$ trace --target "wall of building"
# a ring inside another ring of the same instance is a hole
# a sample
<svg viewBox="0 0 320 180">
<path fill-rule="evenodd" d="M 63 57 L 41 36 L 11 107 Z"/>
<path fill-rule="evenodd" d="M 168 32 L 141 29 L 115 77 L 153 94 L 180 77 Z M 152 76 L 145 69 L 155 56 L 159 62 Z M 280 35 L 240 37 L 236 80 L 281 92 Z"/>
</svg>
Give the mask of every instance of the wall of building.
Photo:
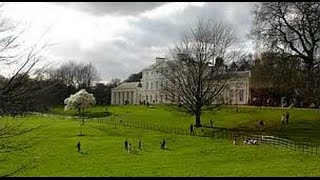
<svg viewBox="0 0 320 180">
<path fill-rule="evenodd" d="M 163 103 L 168 103 L 170 102 L 167 96 L 161 92 L 162 85 L 169 83 L 167 79 L 162 75 L 156 71 L 157 67 L 162 64 L 163 64 L 164 60 L 163 58 L 156 58 L 156 63 L 142 70 L 142 77 L 141 81 L 142 87 L 133 89 L 122 89 L 112 90 L 112 104 L 124 104 L 125 100 L 128 100 L 130 104 L 140 104 L 141 102 L 154 104 Z M 250 84 L 250 78 L 251 76 L 250 71 L 245 71 L 241 72 L 235 72 L 234 77 L 229 80 L 225 89 L 221 92 L 220 96 L 221 98 L 214 103 L 235 104 L 248 104 L 250 97 L 250 90 L 249 92 Z M 126 93 L 130 92 L 128 97 Z M 130 96 L 132 92 L 132 100 Z"/>
</svg>

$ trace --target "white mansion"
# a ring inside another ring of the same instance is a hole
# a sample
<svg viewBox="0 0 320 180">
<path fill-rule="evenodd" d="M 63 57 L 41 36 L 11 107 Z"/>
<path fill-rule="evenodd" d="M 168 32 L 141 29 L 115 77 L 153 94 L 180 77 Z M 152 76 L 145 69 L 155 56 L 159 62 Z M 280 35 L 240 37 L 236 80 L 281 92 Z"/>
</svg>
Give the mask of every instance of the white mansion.
<svg viewBox="0 0 320 180">
<path fill-rule="evenodd" d="M 164 103 L 170 103 L 166 95 L 161 93 L 161 88 L 164 83 L 168 84 L 168 80 L 166 78 L 156 71 L 157 67 L 165 65 L 165 59 L 157 57 L 155 63 L 146 68 L 142 70 L 142 77 L 141 82 L 137 82 L 123 83 L 112 89 L 111 98 L 111 104 L 116 105 L 127 104 L 139 104 L 142 102 L 153 104 Z M 230 104 L 249 104 L 250 94 L 249 88 L 251 73 L 250 71 L 237 71 L 233 77 L 227 81 L 227 85 L 221 93 L 219 103 Z"/>
</svg>

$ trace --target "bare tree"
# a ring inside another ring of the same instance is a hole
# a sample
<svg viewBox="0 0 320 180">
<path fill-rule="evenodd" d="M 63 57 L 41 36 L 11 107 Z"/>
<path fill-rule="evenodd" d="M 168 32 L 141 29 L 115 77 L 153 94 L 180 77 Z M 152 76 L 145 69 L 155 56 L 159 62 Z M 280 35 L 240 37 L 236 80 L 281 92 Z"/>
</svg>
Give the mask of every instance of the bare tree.
<svg viewBox="0 0 320 180">
<path fill-rule="evenodd" d="M 90 63 L 86 64 L 78 63 L 71 61 L 69 62 L 61 65 L 58 69 L 54 69 L 50 71 L 50 76 L 52 79 L 56 79 L 61 81 L 63 83 L 68 86 L 73 86 L 77 88 L 78 89 L 84 88 L 88 88 L 92 85 L 93 81 L 98 80 L 99 78 L 98 72 L 94 66 Z"/>
<path fill-rule="evenodd" d="M 68 86 L 74 86 L 75 76 L 75 69 L 76 65 L 73 61 L 69 61 L 68 63 L 63 64 L 57 69 L 51 69 L 49 72 L 49 76 L 51 79 L 55 79 L 58 80 L 64 84 Z"/>
<path fill-rule="evenodd" d="M 114 87 L 118 86 L 121 82 L 121 79 L 117 78 L 115 78 L 111 79 L 111 80 L 108 84 L 109 86 Z"/>
<path fill-rule="evenodd" d="M 4 18 L 0 12 L 0 72 L 1 76 L 0 85 L 0 115 L 2 116 L 8 114 L 14 114 L 18 111 L 23 110 L 21 105 L 29 102 L 28 99 L 33 95 L 35 95 L 35 87 L 33 86 L 27 85 L 25 80 L 28 79 L 33 70 L 42 58 L 42 57 L 40 52 L 47 46 L 38 44 L 25 49 L 20 38 L 23 31 L 19 31 L 18 26 L 14 24 L 8 19 Z M 21 138 L 20 136 L 24 136 L 35 128 L 27 129 L 16 123 L 5 122 L 5 118 L 1 117 L 0 128 L 0 153 L 5 154 L 9 152 L 21 150 L 31 146 L 31 139 L 26 140 L 25 138 Z M 23 165 L 21 167 L 10 172 L 5 172 L 2 176 L 8 176 L 22 170 L 27 166 Z M 0 4 L 0 10 L 2 12 L 4 4 Z"/>
<path fill-rule="evenodd" d="M 204 105 L 208 105 L 218 100 L 219 95 L 224 88 L 229 74 L 225 69 L 225 66 L 223 60 L 228 61 L 234 55 L 232 47 L 235 47 L 237 40 L 231 27 L 221 22 L 217 22 L 210 20 L 206 22 L 199 21 L 196 27 L 192 28 L 184 35 L 183 40 L 172 49 L 169 58 L 172 60 L 166 61 L 166 66 L 159 67 L 159 72 L 169 81 L 168 85 L 163 85 L 163 92 L 168 96 L 169 100 L 183 106 L 191 113 L 195 116 L 195 126 L 201 126 L 201 110 Z"/>
<path fill-rule="evenodd" d="M 306 77 L 305 78 L 307 92 L 308 96 L 313 96 L 317 85 L 316 78 L 319 74 L 316 74 L 315 67 L 319 65 L 319 57 L 320 53 L 319 49 L 320 39 L 320 22 L 319 18 L 320 14 L 320 2 L 261 2 L 256 5 L 254 12 L 254 25 L 252 31 L 253 37 L 255 37 L 257 42 L 262 42 L 266 47 L 277 51 L 289 53 L 293 56 L 298 57 L 304 65 Z"/>
<path fill-rule="evenodd" d="M 76 67 L 75 72 L 76 70 L 75 77 L 75 78 L 77 86 L 79 89 L 84 88 L 89 88 L 92 84 L 94 80 L 98 80 L 99 79 L 97 70 L 96 69 L 91 63 L 87 63 L 89 64 L 80 64 L 77 66 Z"/>
<path fill-rule="evenodd" d="M 32 73 L 37 64 L 43 59 L 41 52 L 47 45 L 46 43 L 42 45 L 40 43 L 26 48 L 20 38 L 22 31 L 18 31 L 19 28 L 17 26 L 7 19 L 2 17 L 0 13 L 0 74 L 6 77 L 4 79 L 0 84 L 0 113 L 7 113 L 12 114 L 12 109 L 16 109 L 20 104 L 24 104 L 26 99 L 25 98 L 34 94 L 37 87 L 35 86 L 27 85 L 25 81 Z M 0 8 L 4 5 L 2 4 Z"/>
</svg>

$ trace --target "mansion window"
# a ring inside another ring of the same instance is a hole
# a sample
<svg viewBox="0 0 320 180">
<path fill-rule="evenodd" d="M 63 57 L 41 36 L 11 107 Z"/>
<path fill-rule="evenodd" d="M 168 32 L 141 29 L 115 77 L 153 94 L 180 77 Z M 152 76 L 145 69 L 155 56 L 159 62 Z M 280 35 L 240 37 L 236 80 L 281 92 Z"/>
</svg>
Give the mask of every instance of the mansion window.
<svg viewBox="0 0 320 180">
<path fill-rule="evenodd" d="M 229 97 L 232 98 L 233 96 L 233 90 L 230 90 L 229 93 Z"/>
<path fill-rule="evenodd" d="M 158 88 L 158 81 L 156 81 L 156 91 Z"/>
<path fill-rule="evenodd" d="M 149 89 L 153 89 L 153 82 L 151 82 L 151 88 Z"/>
<path fill-rule="evenodd" d="M 146 88 L 148 91 L 149 87 L 149 82 L 147 82 L 146 84 Z"/>
<path fill-rule="evenodd" d="M 244 90 L 242 88 L 239 92 L 239 99 L 240 101 L 244 101 Z"/>
</svg>

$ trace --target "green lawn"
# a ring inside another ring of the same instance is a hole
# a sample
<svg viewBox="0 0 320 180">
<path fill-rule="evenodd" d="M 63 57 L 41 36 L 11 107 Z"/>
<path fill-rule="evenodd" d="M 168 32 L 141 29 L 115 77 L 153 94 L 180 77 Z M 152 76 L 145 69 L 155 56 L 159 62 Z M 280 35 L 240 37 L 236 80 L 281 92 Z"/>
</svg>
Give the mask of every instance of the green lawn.
<svg viewBox="0 0 320 180">
<path fill-rule="evenodd" d="M 210 120 L 212 120 L 215 126 L 230 128 L 238 128 L 250 130 L 258 130 L 257 123 L 260 120 L 264 120 L 266 124 L 265 130 L 269 134 L 287 138 L 293 140 L 306 141 L 320 144 L 320 110 L 307 110 L 294 108 L 289 110 L 276 108 L 243 107 L 239 106 L 240 112 L 235 112 L 235 107 L 221 107 L 217 109 L 209 110 L 204 111 L 202 115 L 202 124 L 210 125 Z M 114 118 L 118 120 L 141 121 L 166 127 L 178 127 L 188 130 L 189 125 L 194 122 L 194 117 L 176 108 L 173 108 L 169 106 L 159 106 L 161 105 L 151 108 L 144 106 L 107 106 L 107 112 L 105 107 L 95 107 L 88 111 L 89 116 L 94 117 L 102 117 L 102 114 L 108 115 L 107 119 Z M 290 111 L 290 124 L 281 128 L 280 123 L 281 114 L 287 111 Z M 64 111 L 62 107 L 52 109 L 50 113 L 72 115 L 76 115 L 76 111 Z"/>
<path fill-rule="evenodd" d="M 71 119 L 63 119 L 56 117 L 43 117 L 30 116 L 23 118 L 5 118 L 12 123 L 23 121 L 24 126 L 33 127 L 41 126 L 29 134 L 18 138 L 28 139 L 34 137 L 37 143 L 24 151 L 10 152 L 5 163 L 1 163 L 0 171 L 2 174 L 18 167 L 23 164 L 28 164 L 26 169 L 13 175 L 15 176 L 320 176 L 320 158 L 313 155 L 307 155 L 296 152 L 264 145 L 251 146 L 239 145 L 232 145 L 230 141 L 191 136 L 181 136 L 134 128 L 108 125 L 102 123 L 86 122 L 84 129 L 85 136 L 77 136 L 79 129 L 79 122 Z M 180 113 L 175 111 L 167 115 L 163 112 L 153 116 L 155 109 L 150 109 L 145 112 L 152 117 L 146 118 L 156 122 Z M 125 111 L 121 112 L 121 107 L 109 107 L 110 111 L 124 114 L 137 113 L 136 110 L 143 110 L 139 107 L 132 107 L 129 113 Z M 123 143 L 126 138 L 134 144 L 132 154 L 124 151 Z M 160 142 L 163 138 L 168 139 L 167 150 L 160 150 Z M 78 140 L 81 140 L 83 146 L 82 153 L 78 153 L 75 146 Z M 141 138 L 144 144 L 143 150 L 137 150 L 137 141 Z M 180 119 L 173 123 L 176 125 L 184 119 Z M 154 120 L 155 116 L 160 118 Z M 0 153 L 2 157 L 6 154 Z"/>
</svg>

